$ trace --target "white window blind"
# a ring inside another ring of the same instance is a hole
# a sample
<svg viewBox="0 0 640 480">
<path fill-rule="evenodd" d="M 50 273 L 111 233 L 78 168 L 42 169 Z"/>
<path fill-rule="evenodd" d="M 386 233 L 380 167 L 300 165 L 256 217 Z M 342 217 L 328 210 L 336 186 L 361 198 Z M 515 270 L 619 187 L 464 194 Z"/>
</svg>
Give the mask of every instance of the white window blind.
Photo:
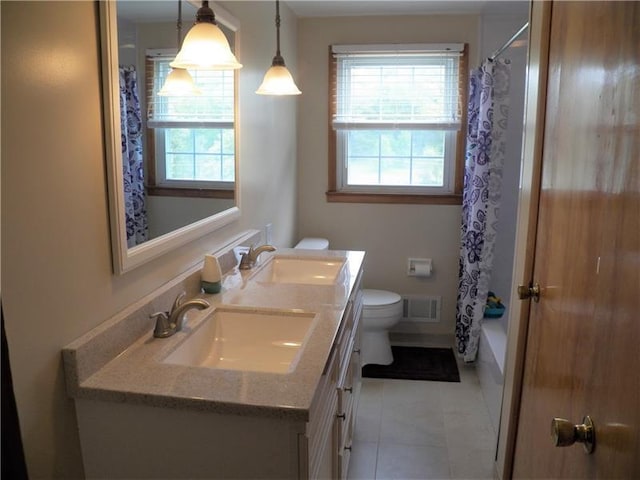
<svg viewBox="0 0 640 480">
<path fill-rule="evenodd" d="M 202 94 L 195 96 L 169 97 L 157 95 L 171 69 L 169 65 L 175 55 L 171 55 L 149 52 L 146 58 L 154 63 L 152 83 L 149 87 L 149 93 L 147 101 L 147 125 L 151 128 L 200 128 L 204 127 L 232 129 L 234 125 L 234 73 L 230 70 L 225 71 L 217 70 L 189 70 L 191 75 Z"/>
<path fill-rule="evenodd" d="M 336 64 L 336 110 L 332 123 L 335 130 L 382 129 L 403 129 L 456 130 L 460 128 L 461 106 L 459 102 L 459 62 L 464 48 L 463 44 L 413 44 L 409 45 L 333 45 L 332 49 Z"/>
</svg>

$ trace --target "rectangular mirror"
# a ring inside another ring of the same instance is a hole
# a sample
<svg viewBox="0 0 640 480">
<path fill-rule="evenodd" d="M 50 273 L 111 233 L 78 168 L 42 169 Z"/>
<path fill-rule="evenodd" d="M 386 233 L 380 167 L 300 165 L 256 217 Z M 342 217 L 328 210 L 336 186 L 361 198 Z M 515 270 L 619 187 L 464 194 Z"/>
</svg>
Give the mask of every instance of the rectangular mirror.
<svg viewBox="0 0 640 480">
<path fill-rule="evenodd" d="M 169 63 L 178 50 L 178 19 L 181 12 L 183 38 L 194 22 L 198 4 L 188 1 L 145 0 L 131 1 L 99 1 L 100 13 L 105 125 L 105 137 L 114 273 L 122 274 L 179 246 L 194 240 L 239 218 L 240 212 L 237 199 L 237 73 L 230 71 L 194 71 L 195 82 L 203 93 L 197 97 L 168 97 L 157 94 L 170 70 Z M 237 53 L 238 21 L 221 7 L 211 3 L 218 24 Z"/>
</svg>

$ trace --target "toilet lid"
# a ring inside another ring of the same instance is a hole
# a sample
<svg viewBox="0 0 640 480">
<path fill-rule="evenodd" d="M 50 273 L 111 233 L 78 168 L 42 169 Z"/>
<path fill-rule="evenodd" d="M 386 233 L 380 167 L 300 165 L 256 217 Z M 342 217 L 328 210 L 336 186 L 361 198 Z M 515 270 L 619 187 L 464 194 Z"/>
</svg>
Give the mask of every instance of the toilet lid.
<svg viewBox="0 0 640 480">
<path fill-rule="evenodd" d="M 328 250 L 329 242 L 326 238 L 319 238 L 305 237 L 300 241 L 296 244 L 294 248 L 299 249 L 324 250 Z"/>
<path fill-rule="evenodd" d="M 366 308 L 383 308 L 401 301 L 401 296 L 397 293 L 381 290 L 363 289 L 363 303 Z"/>
</svg>

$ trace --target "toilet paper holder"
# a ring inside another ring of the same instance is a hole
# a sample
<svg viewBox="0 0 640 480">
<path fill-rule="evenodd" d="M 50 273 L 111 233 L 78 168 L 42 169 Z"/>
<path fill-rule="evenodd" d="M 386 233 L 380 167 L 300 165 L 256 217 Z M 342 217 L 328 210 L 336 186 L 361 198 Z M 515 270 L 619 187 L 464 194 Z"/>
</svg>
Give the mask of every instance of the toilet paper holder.
<svg viewBox="0 0 640 480">
<path fill-rule="evenodd" d="M 423 277 L 427 277 L 431 275 L 432 271 L 432 258 L 408 258 L 408 264 L 407 275 L 410 276 Z"/>
</svg>

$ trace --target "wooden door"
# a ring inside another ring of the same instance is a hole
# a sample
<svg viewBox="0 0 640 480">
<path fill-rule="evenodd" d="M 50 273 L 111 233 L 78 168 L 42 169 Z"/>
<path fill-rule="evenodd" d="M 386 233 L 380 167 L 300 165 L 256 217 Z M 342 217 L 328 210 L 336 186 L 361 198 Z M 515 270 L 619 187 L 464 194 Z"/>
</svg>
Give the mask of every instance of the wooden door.
<svg viewBox="0 0 640 480">
<path fill-rule="evenodd" d="M 553 2 L 551 13 L 549 62 L 540 195 L 533 279 L 541 286 L 540 302 L 531 301 L 521 401 L 516 439 L 513 478 L 640 478 L 640 84 L 640 2 L 560 2 Z M 568 447 L 553 447 L 550 428 L 552 417 L 563 417 L 578 425 L 589 414 L 595 425 L 596 448 L 589 456 L 579 444 Z"/>
</svg>

